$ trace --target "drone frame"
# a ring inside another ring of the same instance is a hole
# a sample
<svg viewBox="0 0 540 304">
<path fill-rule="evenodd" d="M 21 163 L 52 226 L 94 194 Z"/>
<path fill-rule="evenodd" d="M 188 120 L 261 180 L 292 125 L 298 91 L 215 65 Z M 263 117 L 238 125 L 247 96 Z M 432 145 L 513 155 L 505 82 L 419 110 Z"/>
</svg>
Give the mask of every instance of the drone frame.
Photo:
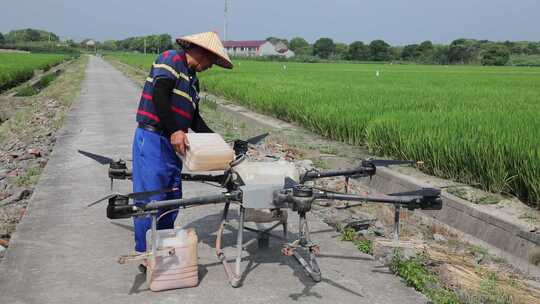
<svg viewBox="0 0 540 304">
<path fill-rule="evenodd" d="M 158 209 L 172 209 L 166 212 L 188 207 L 224 203 L 220 225 L 217 232 L 215 247 L 217 257 L 224 267 L 231 287 L 239 287 L 242 282 L 242 273 L 241 264 L 243 251 L 256 240 L 259 248 L 267 248 L 270 237 L 279 239 L 285 242 L 281 251 L 285 256 L 293 256 L 315 282 L 319 282 L 322 277 L 316 258 L 320 251 L 319 245 L 311 241 L 306 215 L 311 209 L 312 202 L 317 199 L 328 199 L 364 202 L 386 203 L 394 205 L 394 239 L 399 241 L 400 225 L 400 213 L 403 206 L 409 209 L 442 209 L 439 189 L 429 188 L 416 191 L 386 195 L 363 195 L 349 194 L 349 179 L 359 177 L 371 177 L 376 174 L 377 166 L 402 165 L 414 165 L 415 161 L 385 160 L 367 159 L 362 161 L 359 167 L 352 169 L 321 171 L 309 170 L 300 176 L 299 183 L 287 177 L 282 185 L 250 187 L 232 182 L 230 169 L 221 174 L 214 175 L 191 173 L 182 173 L 182 180 L 187 181 L 217 183 L 227 191 L 217 195 L 200 196 L 194 198 L 153 201 L 145 205 L 129 204 L 129 199 L 147 197 L 174 189 L 165 189 L 125 195 L 118 194 L 110 195 L 89 205 L 90 206 L 104 200 L 108 200 L 107 217 L 113 219 L 146 216 L 151 216 L 151 247 L 146 253 L 135 255 L 127 255 L 120 257 L 119 262 L 123 264 L 129 261 L 148 259 L 154 259 L 158 256 L 174 255 L 174 248 L 157 248 L 157 235 Z M 225 228 L 231 226 L 228 217 L 231 204 L 237 204 L 239 208 L 236 245 L 236 257 L 232 260 L 228 259 L 224 252 L 222 239 Z M 279 216 L 271 226 L 263 229 L 245 227 L 247 208 L 258 209 L 273 209 Z M 107 157 L 79 150 L 80 153 L 97 161 L 102 164 L 110 164 L 109 175 L 111 182 L 115 179 L 131 179 L 132 175 L 124 160 L 115 161 Z M 338 193 L 306 186 L 305 182 L 321 178 L 344 176 L 346 183 L 345 193 Z M 299 218 L 299 231 L 297 240 L 288 242 L 286 213 L 281 209 L 288 209 L 298 212 Z M 245 140 L 235 140 L 234 147 L 237 157 L 236 163 L 241 162 L 247 151 L 248 145 L 257 143 L 266 137 L 268 133 Z M 273 202 L 271 206 L 252 203 L 253 197 L 263 195 Z M 244 230 L 257 233 L 257 237 L 244 242 Z M 281 225 L 283 229 L 283 236 L 270 233 Z M 359 204 L 346 204 L 343 208 L 355 207 Z M 304 257 L 309 255 L 309 261 Z M 234 266 L 230 267 L 233 260 Z"/>
</svg>

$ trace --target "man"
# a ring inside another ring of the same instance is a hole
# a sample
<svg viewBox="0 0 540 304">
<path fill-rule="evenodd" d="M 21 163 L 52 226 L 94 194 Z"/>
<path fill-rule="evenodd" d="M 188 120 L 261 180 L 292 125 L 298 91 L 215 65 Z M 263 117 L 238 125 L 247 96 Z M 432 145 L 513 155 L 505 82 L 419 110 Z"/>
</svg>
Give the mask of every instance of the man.
<svg viewBox="0 0 540 304">
<path fill-rule="evenodd" d="M 181 198 L 181 173 L 182 165 L 181 161 L 175 152 L 184 155 L 189 146 L 186 134 L 189 128 L 196 132 L 208 133 L 213 132 L 202 119 L 199 112 L 198 80 L 195 72 L 201 72 L 209 68 L 214 64 L 230 69 L 234 66 L 225 51 L 216 33 L 212 32 L 206 32 L 179 38 L 175 41 L 183 48 L 179 51 L 171 50 L 166 51 L 159 56 L 153 64 L 143 90 L 137 112 L 138 127 L 135 132 L 133 147 L 133 191 L 138 192 L 165 189 L 174 189 L 173 191 L 158 195 L 142 200 L 136 200 L 135 204 L 145 204 L 153 200 L 160 200 Z M 134 221 L 135 243 L 135 251 L 142 253 L 146 250 L 146 233 L 151 225 L 151 219 L 147 217 L 136 217 Z M 172 229 L 178 212 L 174 211 L 164 215 L 157 224 L 158 229 Z M 167 210 L 160 210 L 160 215 Z"/>
</svg>

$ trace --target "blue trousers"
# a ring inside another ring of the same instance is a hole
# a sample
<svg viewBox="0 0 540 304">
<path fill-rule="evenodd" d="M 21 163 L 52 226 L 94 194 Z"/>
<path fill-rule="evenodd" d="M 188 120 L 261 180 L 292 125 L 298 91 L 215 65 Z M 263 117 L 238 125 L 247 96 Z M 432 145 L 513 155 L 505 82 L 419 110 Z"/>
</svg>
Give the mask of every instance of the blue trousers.
<svg viewBox="0 0 540 304">
<path fill-rule="evenodd" d="M 168 137 L 137 127 L 134 137 L 132 154 L 133 160 L 133 169 L 132 173 L 133 187 L 133 192 L 149 191 L 170 188 L 178 188 L 178 190 L 166 193 L 155 195 L 148 198 L 135 200 L 135 204 L 146 204 L 152 201 L 156 201 L 181 198 L 182 194 L 181 189 L 181 174 L 182 164 L 175 152 Z M 135 251 L 140 252 L 146 251 L 146 233 L 151 227 L 151 218 L 148 216 L 134 218 Z M 160 219 L 157 224 L 157 229 L 170 229 L 174 227 L 174 222 L 179 212 L 175 211 L 167 214 Z M 160 215 L 167 210 L 158 210 Z"/>
</svg>

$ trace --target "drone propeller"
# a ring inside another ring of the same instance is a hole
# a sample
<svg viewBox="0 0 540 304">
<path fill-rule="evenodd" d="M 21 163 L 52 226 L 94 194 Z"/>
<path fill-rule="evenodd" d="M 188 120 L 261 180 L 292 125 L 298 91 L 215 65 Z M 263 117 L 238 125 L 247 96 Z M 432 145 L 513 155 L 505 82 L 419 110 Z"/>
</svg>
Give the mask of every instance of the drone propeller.
<svg viewBox="0 0 540 304">
<path fill-rule="evenodd" d="M 105 165 L 110 164 L 115 162 L 113 159 L 108 157 L 92 153 L 81 150 L 78 150 L 78 154 L 79 153 L 94 160 L 103 165 Z"/>
<path fill-rule="evenodd" d="M 245 141 L 250 144 L 255 145 L 262 141 L 264 139 L 269 135 L 268 131 L 267 133 L 261 134 L 253 137 L 246 140 Z"/>
<path fill-rule="evenodd" d="M 403 192 L 401 192 L 388 194 L 388 196 L 414 196 L 431 197 L 435 197 L 440 196 L 440 192 L 441 193 L 439 189 L 431 188 L 424 188 L 416 190 Z"/>
<path fill-rule="evenodd" d="M 93 206 L 101 202 L 109 199 L 119 194 L 110 194 L 97 200 L 91 203 L 86 206 L 88 208 Z"/>
<path fill-rule="evenodd" d="M 234 150 L 237 157 L 245 155 L 248 151 L 248 145 L 255 145 L 260 142 L 270 134 L 268 133 L 264 133 L 248 139 L 246 140 L 242 140 L 240 139 L 234 140 L 233 145 L 233 150 Z"/>
<path fill-rule="evenodd" d="M 375 166 L 381 166 L 400 165 L 413 165 L 419 163 L 415 161 L 405 160 L 394 160 L 374 159 L 365 159 L 367 160 L 362 160 L 361 166 L 366 167 Z"/>
<path fill-rule="evenodd" d="M 121 159 L 117 161 L 109 157 L 81 150 L 78 150 L 78 154 L 79 153 L 94 160 L 103 165 L 104 165 L 121 162 L 124 161 L 132 161 L 132 159 Z"/>
<path fill-rule="evenodd" d="M 293 188 L 298 185 L 299 185 L 295 180 L 287 176 L 286 175 L 284 182 L 284 189 L 289 189 Z"/>
<path fill-rule="evenodd" d="M 153 196 L 159 194 L 165 193 L 173 191 L 178 190 L 178 188 L 166 188 L 164 189 L 156 190 L 140 192 L 135 192 L 127 194 L 122 196 L 129 198 L 137 199 L 141 199 Z M 90 207 L 97 204 L 101 202 L 109 199 L 113 197 L 122 194 L 115 193 L 117 194 L 111 194 L 104 197 L 87 205 L 87 207 Z"/>
</svg>

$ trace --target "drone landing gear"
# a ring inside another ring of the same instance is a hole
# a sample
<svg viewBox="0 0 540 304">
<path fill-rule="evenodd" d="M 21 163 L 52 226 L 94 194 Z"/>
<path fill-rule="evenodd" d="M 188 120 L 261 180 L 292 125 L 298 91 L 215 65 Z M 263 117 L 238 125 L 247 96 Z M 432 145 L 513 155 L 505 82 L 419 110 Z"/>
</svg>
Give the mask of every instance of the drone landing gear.
<svg viewBox="0 0 540 304">
<path fill-rule="evenodd" d="M 297 261 L 301 264 L 311 278 L 316 282 L 321 281 L 321 272 L 316 259 L 320 252 L 320 248 L 318 244 L 312 242 L 309 235 L 309 229 L 305 214 L 304 212 L 299 212 L 299 239 L 296 240 L 290 243 L 284 244 L 282 250 L 282 254 L 286 256 L 294 256 Z M 305 259 L 309 255 L 309 262 Z"/>
<path fill-rule="evenodd" d="M 226 203 L 224 209 L 221 223 L 217 233 L 216 242 L 216 252 L 218 259 L 223 263 L 230 285 L 235 288 L 240 286 L 243 272 L 241 268 L 241 261 L 243 250 L 256 241 L 259 249 L 269 248 L 269 243 L 270 237 L 286 240 L 287 234 L 286 226 L 287 226 L 286 218 L 282 217 L 281 220 L 270 227 L 265 229 L 256 229 L 245 226 L 246 212 L 246 208 L 240 206 L 239 213 L 239 220 L 238 227 L 232 227 L 237 229 L 237 253 L 233 263 L 229 262 L 222 249 L 222 238 L 225 227 L 230 226 L 227 219 L 230 203 Z M 244 243 L 244 230 L 255 232 L 258 236 Z M 283 232 L 284 236 L 282 237 L 273 234 L 270 232 L 282 224 L 284 228 Z"/>
</svg>

